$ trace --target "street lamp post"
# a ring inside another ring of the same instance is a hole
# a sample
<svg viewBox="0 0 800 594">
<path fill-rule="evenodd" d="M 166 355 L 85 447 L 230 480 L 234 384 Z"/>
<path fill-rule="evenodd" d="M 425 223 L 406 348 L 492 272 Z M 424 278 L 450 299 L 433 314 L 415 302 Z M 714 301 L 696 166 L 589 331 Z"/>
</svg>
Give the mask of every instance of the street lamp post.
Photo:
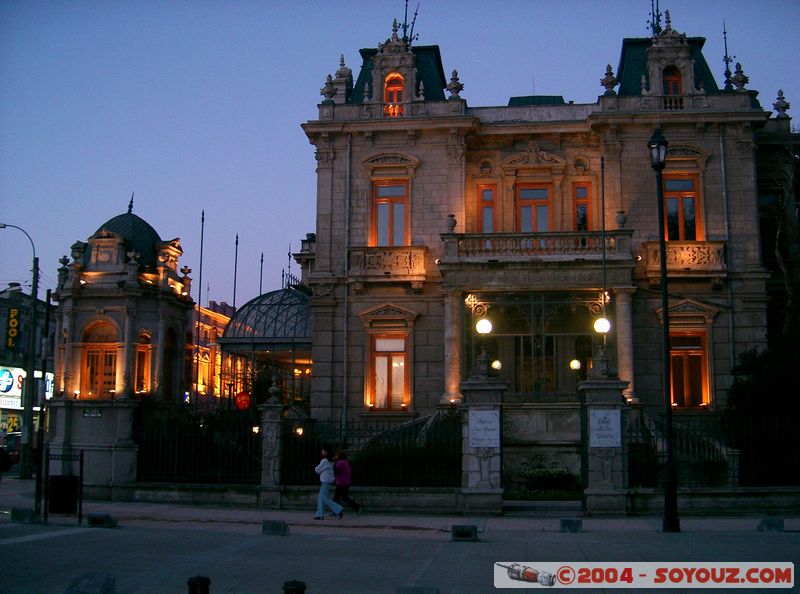
<svg viewBox="0 0 800 594">
<path fill-rule="evenodd" d="M 664 481 L 664 514 L 662 528 L 663 532 L 680 532 L 680 525 L 677 508 L 677 471 L 674 458 L 671 389 L 669 310 L 667 279 L 665 227 L 664 222 L 664 204 L 662 180 L 662 172 L 666 164 L 666 157 L 668 142 L 657 128 L 648 142 L 651 159 L 651 165 L 656 173 L 657 191 L 658 229 L 660 264 L 660 285 L 662 316 L 662 370 L 663 400 L 665 420 L 666 473 Z"/>
<path fill-rule="evenodd" d="M 33 403 L 36 395 L 35 386 L 35 337 L 37 328 L 38 274 L 38 259 L 36 255 L 34 242 L 28 232 L 22 228 L 12 224 L 0 223 L 0 228 L 14 228 L 25 234 L 31 244 L 33 254 L 31 295 L 29 321 L 29 327 L 26 350 L 26 375 L 23 394 L 23 414 L 19 476 L 22 479 L 31 479 L 33 457 L 32 452 L 33 416 Z"/>
</svg>

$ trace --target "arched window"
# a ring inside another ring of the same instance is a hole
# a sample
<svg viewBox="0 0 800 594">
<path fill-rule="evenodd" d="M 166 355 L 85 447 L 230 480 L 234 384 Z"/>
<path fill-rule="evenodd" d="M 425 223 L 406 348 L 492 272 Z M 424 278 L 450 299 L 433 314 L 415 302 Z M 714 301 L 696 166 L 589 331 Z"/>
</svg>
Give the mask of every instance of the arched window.
<svg viewBox="0 0 800 594">
<path fill-rule="evenodd" d="M 403 77 L 398 74 L 392 74 L 386 77 L 384 85 L 384 116 L 395 118 L 403 116 L 404 112 L 404 108 L 403 104 L 404 98 L 404 90 L 405 86 Z"/>
<path fill-rule="evenodd" d="M 664 103 L 664 108 L 668 110 L 678 110 L 683 108 L 682 89 L 682 83 L 680 73 L 677 67 L 670 66 L 664 69 L 662 76 Z"/>
<path fill-rule="evenodd" d="M 81 379 L 81 386 L 80 397 L 86 399 L 113 398 L 116 388 L 117 345 L 118 339 L 116 328 L 109 322 L 98 322 L 87 328 L 83 338 L 84 345 Z"/>
</svg>

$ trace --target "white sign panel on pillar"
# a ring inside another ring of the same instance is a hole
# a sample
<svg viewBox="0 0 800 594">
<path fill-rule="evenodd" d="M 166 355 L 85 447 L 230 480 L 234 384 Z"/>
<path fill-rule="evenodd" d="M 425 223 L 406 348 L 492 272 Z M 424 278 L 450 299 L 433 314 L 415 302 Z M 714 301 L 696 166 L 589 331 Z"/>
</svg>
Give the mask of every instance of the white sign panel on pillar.
<svg viewBox="0 0 800 594">
<path fill-rule="evenodd" d="M 469 410 L 469 448 L 500 448 L 500 410 Z"/>
<path fill-rule="evenodd" d="M 590 440 L 589 447 L 598 448 L 617 448 L 621 447 L 621 417 L 619 409 L 590 409 L 589 426 Z"/>
</svg>

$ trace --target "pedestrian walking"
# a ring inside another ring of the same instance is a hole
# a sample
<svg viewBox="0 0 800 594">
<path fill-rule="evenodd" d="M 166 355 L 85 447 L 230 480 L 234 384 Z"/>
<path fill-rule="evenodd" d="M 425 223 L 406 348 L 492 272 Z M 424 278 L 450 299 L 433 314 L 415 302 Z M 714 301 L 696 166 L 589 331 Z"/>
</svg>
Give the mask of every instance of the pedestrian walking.
<svg viewBox="0 0 800 594">
<path fill-rule="evenodd" d="M 314 520 L 322 520 L 324 517 L 324 510 L 325 506 L 329 507 L 333 512 L 334 515 L 341 519 L 343 515 L 343 507 L 331 499 L 330 494 L 330 487 L 334 482 L 334 475 L 333 466 L 329 452 L 325 446 L 321 450 L 321 459 L 315 470 L 320 479 L 320 488 L 318 497 L 316 514 Z"/>
<path fill-rule="evenodd" d="M 335 490 L 333 499 L 337 504 L 342 501 L 355 511 L 360 514 L 361 505 L 350 498 L 349 491 L 352 484 L 352 476 L 353 474 L 352 467 L 347 458 L 346 452 L 342 450 L 338 450 L 335 456 L 334 461 Z"/>
</svg>

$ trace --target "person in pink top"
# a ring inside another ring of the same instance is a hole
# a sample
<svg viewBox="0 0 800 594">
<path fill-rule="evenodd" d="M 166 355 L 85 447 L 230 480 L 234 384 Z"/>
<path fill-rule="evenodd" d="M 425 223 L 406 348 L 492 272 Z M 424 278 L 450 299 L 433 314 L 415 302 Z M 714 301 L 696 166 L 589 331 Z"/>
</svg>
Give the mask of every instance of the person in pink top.
<svg viewBox="0 0 800 594">
<path fill-rule="evenodd" d="M 352 467 L 347 459 L 346 453 L 342 450 L 337 450 L 334 461 L 335 490 L 333 500 L 338 504 L 341 500 L 348 505 L 355 511 L 360 514 L 361 506 L 349 497 L 349 491 L 352 484 Z"/>
</svg>

